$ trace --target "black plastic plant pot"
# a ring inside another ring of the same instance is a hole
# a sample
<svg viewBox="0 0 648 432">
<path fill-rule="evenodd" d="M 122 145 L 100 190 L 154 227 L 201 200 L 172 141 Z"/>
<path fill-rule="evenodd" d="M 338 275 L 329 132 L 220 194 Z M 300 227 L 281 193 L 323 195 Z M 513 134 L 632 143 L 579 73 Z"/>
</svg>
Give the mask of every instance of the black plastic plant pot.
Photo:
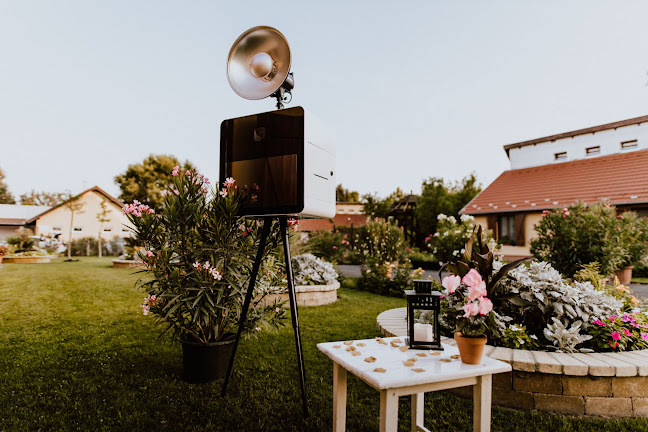
<svg viewBox="0 0 648 432">
<path fill-rule="evenodd" d="M 432 282 L 433 281 L 429 280 L 418 279 L 413 281 L 414 289 L 414 291 L 418 294 L 430 294 L 432 291 Z"/>
<path fill-rule="evenodd" d="M 233 339 L 224 341 L 205 344 L 186 340 L 180 338 L 183 350 L 183 379 L 188 382 L 193 383 L 206 383 L 221 378 L 225 377 L 229 361 L 231 356 L 234 343 Z"/>
</svg>

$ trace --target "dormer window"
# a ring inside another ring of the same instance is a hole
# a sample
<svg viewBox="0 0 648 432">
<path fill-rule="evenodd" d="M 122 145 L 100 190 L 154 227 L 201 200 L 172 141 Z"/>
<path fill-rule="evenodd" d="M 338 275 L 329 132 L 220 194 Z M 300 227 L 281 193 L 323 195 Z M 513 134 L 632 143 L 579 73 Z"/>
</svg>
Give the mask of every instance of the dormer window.
<svg viewBox="0 0 648 432">
<path fill-rule="evenodd" d="M 638 140 L 635 139 L 635 140 L 624 141 L 620 143 L 622 149 L 636 148 L 638 145 Z"/>
<path fill-rule="evenodd" d="M 559 152 L 554 154 L 554 160 L 563 160 L 567 159 L 567 152 Z"/>
<path fill-rule="evenodd" d="M 600 146 L 593 146 L 595 147 L 590 147 L 586 148 L 586 155 L 588 156 L 593 155 L 600 154 Z"/>
</svg>

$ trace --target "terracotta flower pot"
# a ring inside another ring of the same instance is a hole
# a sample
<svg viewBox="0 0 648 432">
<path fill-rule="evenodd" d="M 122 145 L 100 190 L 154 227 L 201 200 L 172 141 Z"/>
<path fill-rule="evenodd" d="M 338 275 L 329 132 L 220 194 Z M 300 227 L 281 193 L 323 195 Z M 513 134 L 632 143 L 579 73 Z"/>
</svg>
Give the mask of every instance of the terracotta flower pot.
<svg viewBox="0 0 648 432">
<path fill-rule="evenodd" d="M 487 339 L 486 336 L 474 338 L 463 336 L 461 332 L 457 332 L 453 335 L 455 340 L 463 363 L 475 365 L 480 364 Z"/>
<path fill-rule="evenodd" d="M 632 277 L 632 273 L 634 266 L 628 266 L 621 269 L 616 272 L 616 275 L 622 285 L 629 285 L 631 282 Z"/>
</svg>

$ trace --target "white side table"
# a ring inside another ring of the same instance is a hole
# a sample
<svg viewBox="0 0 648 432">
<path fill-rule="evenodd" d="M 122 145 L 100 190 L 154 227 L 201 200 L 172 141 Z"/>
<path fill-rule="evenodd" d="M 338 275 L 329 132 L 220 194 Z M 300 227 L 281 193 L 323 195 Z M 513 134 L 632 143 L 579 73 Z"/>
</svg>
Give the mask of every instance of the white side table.
<svg viewBox="0 0 648 432">
<path fill-rule="evenodd" d="M 352 373 L 380 393 L 380 432 L 397 432 L 399 397 L 411 395 L 412 409 L 411 430 L 415 432 L 420 431 L 430 431 L 423 426 L 424 393 L 472 385 L 473 389 L 474 410 L 473 431 L 490 432 L 492 375 L 511 371 L 511 365 L 484 356 L 480 365 L 469 365 L 462 363 L 460 359 L 451 357 L 458 355 L 458 350 L 454 347 L 443 344 L 445 350 L 438 356 L 427 350 L 408 350 L 403 352 L 397 347 L 392 346 L 391 341 L 400 347 L 406 344 L 394 342 L 405 338 L 383 338 L 384 344 L 380 344 L 376 339 L 356 340 L 350 345 L 345 345 L 344 341 L 321 343 L 316 346 L 333 361 L 333 432 L 345 431 L 346 419 L 347 372 Z M 403 362 L 413 358 L 417 358 L 413 366 L 406 366 Z M 371 357 L 376 358 L 372 363 L 364 360 Z M 360 355 L 352 355 L 353 351 L 360 352 Z M 381 368 L 386 372 L 376 372 Z"/>
</svg>

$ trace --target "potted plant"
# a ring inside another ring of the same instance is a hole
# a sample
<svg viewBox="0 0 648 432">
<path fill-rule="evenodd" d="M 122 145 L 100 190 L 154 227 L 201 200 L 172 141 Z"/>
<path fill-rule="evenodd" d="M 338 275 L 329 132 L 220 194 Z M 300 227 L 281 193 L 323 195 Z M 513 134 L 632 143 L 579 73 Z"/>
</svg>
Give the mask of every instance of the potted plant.
<svg viewBox="0 0 648 432">
<path fill-rule="evenodd" d="M 123 208 L 132 223 L 136 238 L 145 247 L 138 252 L 148 274 L 137 282 L 147 293 L 143 306 L 143 313 L 155 315 L 166 326 L 165 333 L 170 332 L 182 343 L 183 353 L 184 378 L 191 382 L 206 382 L 224 376 L 240 317 L 249 278 L 260 236 L 260 222 L 240 217 L 241 212 L 256 198 L 257 189 L 239 188 L 233 179 L 228 178 L 220 190 L 210 190 L 208 180 L 190 169 L 182 173 L 177 166 L 173 171 L 173 180 L 159 213 L 136 201 Z M 270 246 L 265 250 L 254 293 L 254 298 L 243 326 L 245 337 L 253 336 L 262 331 L 280 326 L 285 316 L 282 301 L 265 302 L 264 297 L 275 293 L 277 260 L 273 256 L 278 236 L 270 236 Z"/>
<path fill-rule="evenodd" d="M 0 245 L 0 263 L 2 263 L 3 257 L 3 256 L 8 254 L 9 248 L 6 246 L 4 246 Z"/>
<path fill-rule="evenodd" d="M 455 332 L 454 337 L 460 352 L 462 362 L 469 364 L 479 364 L 489 334 L 498 334 L 500 330 L 498 320 L 495 312 L 493 299 L 497 294 L 497 286 L 507 273 L 528 258 L 520 259 L 504 265 L 495 273 L 493 266 L 493 251 L 496 245 L 491 241 L 488 245 L 483 241 L 481 225 L 472 234 L 466 243 L 459 260 L 451 262 L 443 266 L 441 270 L 448 269 L 452 274 L 442 279 L 442 285 L 446 289 L 448 306 L 444 312 L 444 321 L 454 324 Z"/>
</svg>

